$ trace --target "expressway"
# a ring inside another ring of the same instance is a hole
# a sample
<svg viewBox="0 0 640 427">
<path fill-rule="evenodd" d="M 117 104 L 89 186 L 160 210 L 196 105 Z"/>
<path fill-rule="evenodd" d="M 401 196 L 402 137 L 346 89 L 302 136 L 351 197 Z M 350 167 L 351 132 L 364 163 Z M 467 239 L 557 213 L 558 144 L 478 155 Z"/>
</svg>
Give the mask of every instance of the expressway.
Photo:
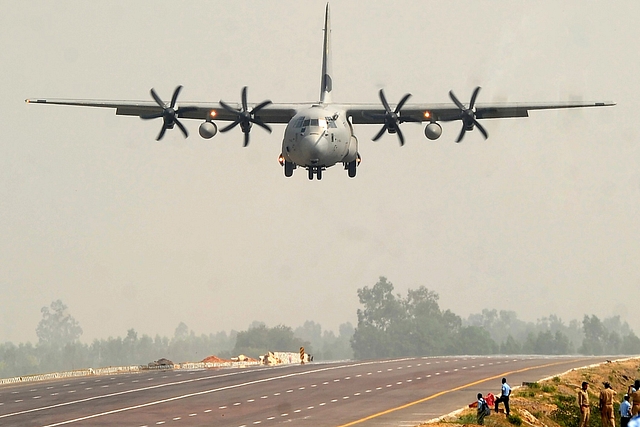
<svg viewBox="0 0 640 427">
<path fill-rule="evenodd" d="M 174 427 L 211 426 L 245 427 L 287 424 L 298 426 L 413 426 L 456 410 L 474 401 L 478 392 L 499 394 L 501 377 L 505 376 L 512 386 L 565 372 L 570 369 L 605 361 L 605 357 L 471 356 L 417 357 L 370 361 L 356 361 L 232 369 L 177 371 L 146 371 L 135 374 L 83 377 L 0 387 L 0 425 L 39 427 L 70 426 L 103 426 L 136 427 L 169 426 Z"/>
</svg>

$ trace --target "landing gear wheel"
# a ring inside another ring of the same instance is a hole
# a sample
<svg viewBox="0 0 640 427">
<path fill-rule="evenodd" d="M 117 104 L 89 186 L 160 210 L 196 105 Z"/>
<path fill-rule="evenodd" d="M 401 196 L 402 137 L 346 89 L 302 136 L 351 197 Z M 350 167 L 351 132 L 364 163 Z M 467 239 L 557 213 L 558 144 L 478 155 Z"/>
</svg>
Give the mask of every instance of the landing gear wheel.
<svg viewBox="0 0 640 427">
<path fill-rule="evenodd" d="M 354 178 L 356 176 L 357 166 L 357 162 L 355 159 L 347 164 L 348 175 L 350 178 Z"/>
<path fill-rule="evenodd" d="M 284 166 L 284 173 L 286 177 L 290 177 L 293 175 L 294 165 L 292 162 L 285 161 Z"/>
<path fill-rule="evenodd" d="M 322 167 L 317 167 L 316 174 L 318 180 L 321 180 L 322 178 Z"/>
<path fill-rule="evenodd" d="M 310 166 L 308 169 L 308 176 L 309 180 L 313 180 L 314 174 L 314 168 Z"/>
</svg>

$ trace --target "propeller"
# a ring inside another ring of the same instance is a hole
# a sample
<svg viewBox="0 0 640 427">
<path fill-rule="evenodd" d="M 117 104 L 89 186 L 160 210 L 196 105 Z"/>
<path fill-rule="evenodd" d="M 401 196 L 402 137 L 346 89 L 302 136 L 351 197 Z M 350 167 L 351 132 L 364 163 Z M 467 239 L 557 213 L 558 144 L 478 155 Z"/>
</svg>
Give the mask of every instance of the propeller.
<svg viewBox="0 0 640 427">
<path fill-rule="evenodd" d="M 239 125 L 244 135 L 244 148 L 249 144 L 249 133 L 253 123 L 261 127 L 270 133 L 272 132 L 271 128 L 258 118 L 255 116 L 259 111 L 266 106 L 273 102 L 269 100 L 266 100 L 249 110 L 247 102 L 247 87 L 245 86 L 242 90 L 241 96 L 242 104 L 242 109 L 236 109 L 231 107 L 220 99 L 220 105 L 227 111 L 237 116 L 236 119 L 228 125 L 220 130 L 222 132 L 226 132 Z"/>
<path fill-rule="evenodd" d="M 405 103 L 412 96 L 407 92 L 397 105 L 395 109 L 392 111 L 385 97 L 383 89 L 380 89 L 379 94 L 380 99 L 385 109 L 385 114 L 370 114 L 364 113 L 366 117 L 376 120 L 383 120 L 384 123 L 378 134 L 371 139 L 376 142 L 385 132 L 393 133 L 397 133 L 401 147 L 404 144 L 405 140 L 399 125 L 405 122 L 418 122 L 421 120 L 406 116 L 405 117 L 401 116 L 401 110 Z"/>
<path fill-rule="evenodd" d="M 180 85 L 176 87 L 172 96 L 170 104 L 167 105 L 158 95 L 153 88 L 150 91 L 151 96 L 162 109 L 161 112 L 140 116 L 141 119 L 146 120 L 163 117 L 163 123 L 162 128 L 156 139 L 158 141 L 162 139 L 167 129 L 172 129 L 174 125 L 178 126 L 186 138 L 188 137 L 188 133 L 185 127 L 178 119 L 179 116 L 184 113 L 197 110 L 197 107 L 182 107 L 175 110 L 175 105 L 179 94 L 182 89 Z"/>
<path fill-rule="evenodd" d="M 463 124 L 461 131 L 456 141 L 458 144 L 462 140 L 467 130 L 472 130 L 474 126 L 478 128 L 486 140 L 488 137 L 488 133 L 481 124 L 477 120 L 474 107 L 477 96 L 481 88 L 479 86 L 475 88 L 469 104 L 469 108 L 467 108 L 458 100 L 453 91 L 449 91 L 449 95 L 452 100 L 460 110 L 459 116 L 446 120 L 448 121 L 461 120 Z"/>
</svg>

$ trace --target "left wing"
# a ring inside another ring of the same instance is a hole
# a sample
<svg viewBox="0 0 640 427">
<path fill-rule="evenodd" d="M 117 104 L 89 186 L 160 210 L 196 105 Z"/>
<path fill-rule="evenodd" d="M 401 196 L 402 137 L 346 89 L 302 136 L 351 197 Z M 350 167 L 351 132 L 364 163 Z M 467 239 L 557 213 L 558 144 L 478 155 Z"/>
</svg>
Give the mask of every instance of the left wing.
<svg viewBox="0 0 640 427">
<path fill-rule="evenodd" d="M 116 115 L 136 116 L 142 117 L 160 114 L 164 111 L 157 103 L 150 101 L 128 101 L 94 100 L 52 99 L 26 99 L 26 103 L 105 108 L 115 109 Z M 222 108 L 218 102 L 186 102 L 180 104 L 178 109 L 185 109 L 184 113 L 179 113 L 179 118 L 207 120 L 212 119 L 224 121 L 232 121 L 236 119 L 235 115 Z M 265 106 L 255 116 L 268 124 L 287 123 L 295 114 L 302 104 L 289 104 L 279 103 Z M 240 109 L 243 105 L 236 103 L 228 103 L 232 108 Z M 258 104 L 246 104 L 251 109 Z"/>
</svg>

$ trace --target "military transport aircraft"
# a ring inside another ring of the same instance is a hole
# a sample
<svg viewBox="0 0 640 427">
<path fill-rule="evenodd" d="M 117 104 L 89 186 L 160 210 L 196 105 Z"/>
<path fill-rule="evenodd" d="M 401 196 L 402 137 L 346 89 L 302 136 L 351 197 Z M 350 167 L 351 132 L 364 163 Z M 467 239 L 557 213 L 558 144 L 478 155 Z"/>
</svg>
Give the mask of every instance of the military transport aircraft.
<svg viewBox="0 0 640 427">
<path fill-rule="evenodd" d="M 476 87 L 467 105 L 463 104 L 452 91 L 448 92 L 453 104 L 406 104 L 411 95 L 406 93 L 394 107 L 388 102 L 382 89 L 378 92 L 381 104 L 342 104 L 332 103 L 332 72 L 329 3 L 325 12 L 320 101 L 312 104 L 295 104 L 273 103 L 269 100 L 256 104 L 248 103 L 247 86 L 241 90 L 241 103 L 214 102 L 177 104 L 177 98 L 183 86 L 176 87 L 169 103 L 163 101 L 153 88 L 150 92 L 153 101 L 123 101 L 55 99 L 26 99 L 30 103 L 115 108 L 117 115 L 137 116 L 144 120 L 162 118 L 162 126 L 156 140 L 161 140 L 166 131 L 177 126 L 187 138 L 188 132 L 179 119 L 193 119 L 204 120 L 199 129 L 200 135 L 207 140 L 218 133 L 218 127 L 215 122 L 231 122 L 219 130 L 225 133 L 239 125 L 244 135 L 244 146 L 249 145 L 249 134 L 254 124 L 271 133 L 271 127 L 267 124 L 286 124 L 279 162 L 283 166 L 285 176 L 290 177 L 298 166 L 307 169 L 309 179 L 321 179 L 323 170 L 341 162 L 350 177 L 355 177 L 361 158 L 358 149 L 358 141 L 354 133 L 353 124 L 377 124 L 382 126 L 372 140 L 378 140 L 385 133 L 396 134 L 400 144 L 404 146 L 405 140 L 400 125 L 405 122 L 427 123 L 424 130 L 426 138 L 434 140 L 441 136 L 443 127 L 437 122 L 461 121 L 462 126 L 456 142 L 461 142 L 466 132 L 477 128 L 486 140 L 488 133 L 478 120 L 493 118 L 527 117 L 530 110 L 609 106 L 616 105 L 611 102 L 517 103 L 475 103 L 481 87 Z"/>
</svg>

